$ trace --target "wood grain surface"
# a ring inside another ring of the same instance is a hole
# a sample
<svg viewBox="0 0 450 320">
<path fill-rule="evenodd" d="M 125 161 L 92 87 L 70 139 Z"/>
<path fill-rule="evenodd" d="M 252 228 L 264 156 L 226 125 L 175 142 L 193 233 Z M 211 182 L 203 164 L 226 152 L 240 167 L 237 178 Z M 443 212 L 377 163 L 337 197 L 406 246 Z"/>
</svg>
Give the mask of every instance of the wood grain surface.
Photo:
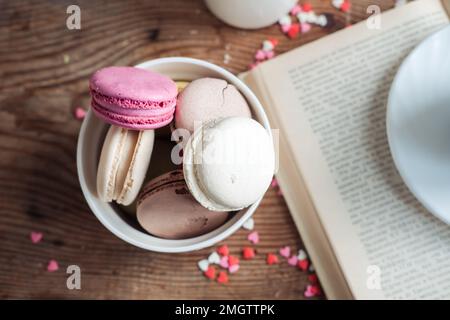
<svg viewBox="0 0 450 320">
<path fill-rule="evenodd" d="M 104 228 L 91 212 L 84 199 L 78 182 L 75 157 L 80 122 L 73 117 L 73 111 L 77 106 L 89 107 L 88 78 L 96 69 L 111 65 L 132 65 L 149 59 L 166 56 L 185 56 L 208 60 L 236 73 L 246 70 L 261 42 L 269 37 L 279 39 L 278 54 L 333 32 L 366 17 L 366 7 L 375 2 L 384 10 L 393 6 L 394 0 L 372 1 L 353 1 L 350 15 L 340 12 L 331 6 L 331 0 L 310 0 L 316 13 L 326 13 L 334 17 L 335 23 L 327 29 L 316 27 L 294 40 L 289 40 L 274 26 L 254 31 L 246 31 L 226 26 L 212 15 L 201 1 L 180 0 L 148 1 L 84 1 L 62 0 L 44 1 L 0 0 L 0 298 L 177 299 L 302 299 L 307 280 L 307 274 L 284 263 L 269 267 L 264 261 L 266 252 L 276 252 L 283 244 L 299 250 L 303 245 L 283 200 L 272 187 L 254 216 L 261 239 L 256 259 L 242 262 L 240 271 L 230 277 L 230 283 L 225 286 L 206 280 L 197 269 L 196 262 L 211 252 L 212 248 L 184 254 L 165 254 L 149 252 L 134 247 L 117 238 Z M 81 30 L 67 30 L 66 25 L 66 7 L 77 3 L 81 9 Z M 67 290 L 66 285 L 66 267 L 73 264 L 81 267 L 81 290 Z M 236 255 L 245 244 L 248 231 L 240 230 L 225 241 Z M 32 230 L 44 232 L 44 240 L 38 244 L 32 244 L 28 236 Z M 61 269 L 53 273 L 45 271 L 49 259 L 57 259 Z"/>
</svg>

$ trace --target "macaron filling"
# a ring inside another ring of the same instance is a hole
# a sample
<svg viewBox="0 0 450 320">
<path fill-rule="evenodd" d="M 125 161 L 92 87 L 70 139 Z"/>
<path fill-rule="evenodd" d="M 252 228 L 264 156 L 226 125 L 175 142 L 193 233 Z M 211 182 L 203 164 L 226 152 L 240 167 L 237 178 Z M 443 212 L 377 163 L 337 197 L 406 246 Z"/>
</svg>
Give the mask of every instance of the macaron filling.
<svg viewBox="0 0 450 320">
<path fill-rule="evenodd" d="M 153 115 L 146 116 L 128 116 L 109 111 L 98 104 L 94 101 L 92 101 L 91 105 L 94 112 L 98 116 L 107 122 L 116 125 L 126 128 L 131 129 L 151 129 L 169 124 L 173 118 L 173 112 L 168 112 L 165 114 L 157 116 Z"/>
<path fill-rule="evenodd" d="M 90 88 L 91 95 L 94 100 L 99 104 L 105 107 L 121 106 L 116 109 L 145 109 L 153 108 L 157 109 L 172 108 L 176 105 L 176 97 L 174 98 L 163 101 L 153 101 L 149 100 L 143 101 L 135 100 L 127 98 L 122 98 L 107 96 L 98 92 L 94 89 Z"/>
</svg>

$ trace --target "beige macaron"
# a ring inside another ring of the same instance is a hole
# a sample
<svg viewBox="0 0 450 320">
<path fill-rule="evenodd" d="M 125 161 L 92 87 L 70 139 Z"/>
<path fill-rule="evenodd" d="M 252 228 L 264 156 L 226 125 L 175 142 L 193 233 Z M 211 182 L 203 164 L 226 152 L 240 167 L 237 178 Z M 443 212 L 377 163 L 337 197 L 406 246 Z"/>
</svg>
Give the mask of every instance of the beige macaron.
<svg viewBox="0 0 450 320">
<path fill-rule="evenodd" d="M 120 204 L 127 205 L 131 204 L 137 196 L 144 180 L 149 165 L 154 143 L 154 130 L 139 131 L 126 129 L 112 125 L 109 129 L 104 142 L 100 157 L 97 174 L 97 190 L 99 198 L 106 202 L 115 201 Z"/>
<path fill-rule="evenodd" d="M 205 207 L 213 211 L 233 211 L 242 209 L 260 200 L 270 185 L 275 169 L 275 157 L 273 144 L 270 134 L 261 124 L 251 118 L 241 117 L 229 117 L 208 122 L 198 129 L 194 133 L 189 139 L 184 149 L 183 160 L 183 172 L 188 187 L 195 199 Z"/>
</svg>

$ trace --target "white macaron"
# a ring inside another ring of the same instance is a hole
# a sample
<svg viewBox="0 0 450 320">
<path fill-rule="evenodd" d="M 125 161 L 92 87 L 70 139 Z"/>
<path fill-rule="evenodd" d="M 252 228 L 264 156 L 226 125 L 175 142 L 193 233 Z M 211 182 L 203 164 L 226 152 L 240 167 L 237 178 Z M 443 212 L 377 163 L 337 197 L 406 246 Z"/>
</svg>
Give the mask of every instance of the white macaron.
<svg viewBox="0 0 450 320">
<path fill-rule="evenodd" d="M 184 150 L 183 161 L 183 170 L 186 182 L 190 191 L 197 201 L 210 210 L 217 211 L 230 211 L 239 210 L 248 206 L 261 199 L 270 184 L 274 173 L 275 159 L 273 144 L 271 137 L 264 127 L 255 120 L 245 117 L 229 117 L 208 122 L 194 132 L 188 141 Z"/>
<path fill-rule="evenodd" d="M 128 205 L 132 203 L 136 198 L 144 180 L 150 162 L 154 141 L 154 130 L 149 130 L 141 131 L 131 130 L 111 125 L 106 136 L 101 153 L 97 173 L 97 190 L 99 198 L 106 202 L 110 202 L 114 200 L 119 204 Z"/>
</svg>

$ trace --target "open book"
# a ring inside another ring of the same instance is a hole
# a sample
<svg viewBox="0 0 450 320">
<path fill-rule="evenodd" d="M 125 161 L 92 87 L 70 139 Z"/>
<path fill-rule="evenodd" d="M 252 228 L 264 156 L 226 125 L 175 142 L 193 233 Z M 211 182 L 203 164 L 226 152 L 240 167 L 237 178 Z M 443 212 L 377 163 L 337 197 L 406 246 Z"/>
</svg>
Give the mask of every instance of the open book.
<svg viewBox="0 0 450 320">
<path fill-rule="evenodd" d="M 369 29 L 365 21 L 289 52 L 260 65 L 241 77 L 253 90 L 265 107 L 273 128 L 280 129 L 278 180 L 294 220 L 303 239 L 328 298 L 350 298 L 367 299 L 390 298 L 450 298 L 450 227 L 428 213 L 414 198 L 402 181 L 396 170 L 390 154 L 385 127 L 386 105 L 390 85 L 402 60 L 425 37 L 449 24 L 449 18 L 445 8 L 450 0 L 419 0 L 381 14 L 381 29 Z"/>
</svg>

